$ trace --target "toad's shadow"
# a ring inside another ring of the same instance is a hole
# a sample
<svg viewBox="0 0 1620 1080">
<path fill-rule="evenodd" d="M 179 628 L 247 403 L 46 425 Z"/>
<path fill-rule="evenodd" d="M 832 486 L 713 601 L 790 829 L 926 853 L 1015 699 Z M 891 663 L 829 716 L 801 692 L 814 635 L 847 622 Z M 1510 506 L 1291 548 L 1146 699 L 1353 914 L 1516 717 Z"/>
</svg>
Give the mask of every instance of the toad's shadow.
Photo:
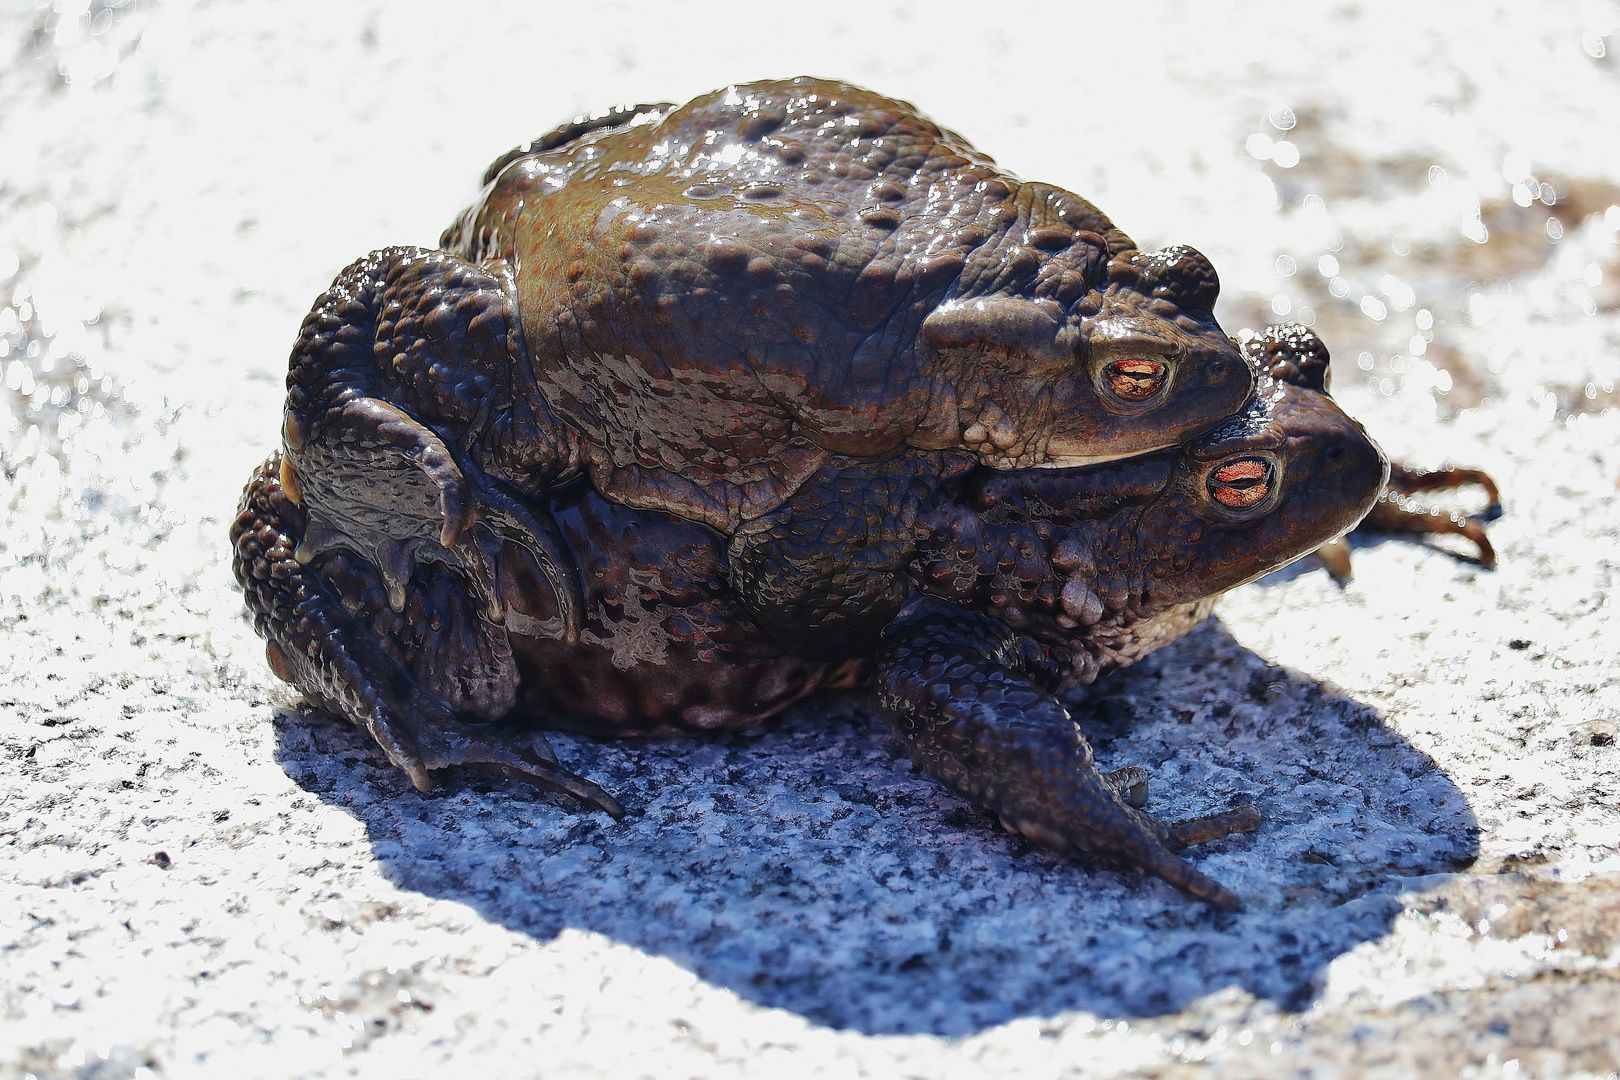
<svg viewBox="0 0 1620 1080">
<path fill-rule="evenodd" d="M 1216 913 L 1156 881 L 1097 869 L 1029 847 L 915 771 L 889 730 L 852 694 L 809 702 L 755 736 L 622 742 L 555 737 L 559 757 L 639 810 L 619 824 L 504 783 L 456 780 L 423 797 L 354 728 L 312 713 L 285 712 L 278 720 L 279 762 L 303 786 L 364 822 L 383 872 L 402 887 L 466 904 L 494 922 L 544 941 L 573 926 L 675 961 L 710 983 L 829 1026 L 876 1033 L 968 1034 L 1012 1019 L 1081 1009 L 1112 1016 L 1162 1015 L 1229 985 L 1292 1007 L 1307 1001 L 1313 976 L 1340 953 L 1387 931 L 1411 878 L 1468 865 L 1476 854 L 1476 824 L 1461 795 L 1430 759 L 1381 724 L 1372 709 L 1249 652 L 1216 620 L 1097 688 L 1077 713 L 1105 768 L 1137 763 L 1153 768 L 1151 811 L 1169 818 L 1254 800 L 1267 816 L 1260 832 L 1194 849 L 1199 866 L 1247 898 L 1245 913 Z"/>
</svg>

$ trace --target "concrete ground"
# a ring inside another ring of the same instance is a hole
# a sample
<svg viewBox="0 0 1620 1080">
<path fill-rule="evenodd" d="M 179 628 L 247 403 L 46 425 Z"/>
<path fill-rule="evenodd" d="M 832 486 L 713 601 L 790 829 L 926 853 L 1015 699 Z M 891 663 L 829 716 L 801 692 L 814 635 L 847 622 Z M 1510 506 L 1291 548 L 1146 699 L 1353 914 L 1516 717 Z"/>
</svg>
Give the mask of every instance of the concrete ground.
<svg viewBox="0 0 1620 1080">
<path fill-rule="evenodd" d="M 1620 477 L 1620 11 L 1615 4 L 1121 4 L 1078 15 L 1069 4 L 768 7 L 656 3 L 456 6 L 8 0 L 0 6 L 0 377 L 0 1078 L 559 1076 L 1301 1076 L 1616 1077 L 1620 1063 L 1620 665 L 1615 661 Z M 305 308 L 344 263 L 377 245 L 433 242 L 496 154 L 574 113 L 625 100 L 682 99 L 729 81 L 806 72 L 842 76 L 911 100 L 1018 171 L 1089 195 L 1144 245 L 1190 242 L 1219 266 L 1226 327 L 1312 321 L 1335 352 L 1336 393 L 1397 459 L 1484 466 L 1505 490 L 1494 572 L 1445 542 L 1357 541 L 1354 581 L 1339 587 L 1310 558 L 1229 596 L 1210 623 L 1076 705 L 1105 765 L 1151 766 L 1156 812 L 1171 816 L 1250 797 L 1268 816 L 1260 832 L 1200 848 L 1197 863 L 1250 900 L 1237 916 L 1187 903 L 1165 886 L 1031 850 L 920 775 L 858 697 L 817 699 L 753 736 L 618 743 L 556 738 L 561 757 L 637 810 L 620 824 L 502 784 L 456 783 L 419 795 L 357 730 L 308 710 L 269 673 L 226 566 L 225 530 L 243 480 L 276 441 L 286 354 Z"/>
</svg>

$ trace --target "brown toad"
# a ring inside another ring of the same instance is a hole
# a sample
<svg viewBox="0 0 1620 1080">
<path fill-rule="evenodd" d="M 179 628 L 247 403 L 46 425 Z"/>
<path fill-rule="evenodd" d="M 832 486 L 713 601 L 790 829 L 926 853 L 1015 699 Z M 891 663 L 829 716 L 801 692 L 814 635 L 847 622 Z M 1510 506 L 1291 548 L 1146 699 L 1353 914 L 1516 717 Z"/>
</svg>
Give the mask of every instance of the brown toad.
<svg viewBox="0 0 1620 1080">
<path fill-rule="evenodd" d="M 1213 321 L 1214 269 L 1189 248 L 1143 255 L 1090 204 L 1052 186 L 1020 183 L 904 105 L 851 87 L 799 80 L 730 88 L 682 107 L 646 106 L 584 119 L 498 161 L 483 196 L 434 250 L 386 248 L 346 269 L 306 319 L 291 361 L 283 450 L 251 482 L 232 533 L 236 571 L 276 672 L 319 704 L 364 726 L 420 788 L 445 766 L 482 767 L 623 812 L 609 794 L 561 767 L 540 738 L 512 740 L 482 725 L 508 719 L 611 735 L 752 725 L 822 685 L 867 678 L 920 764 L 1039 843 L 1124 861 L 1227 907 L 1237 899 L 1172 853 L 1174 848 L 1255 826 L 1253 807 L 1161 824 L 1126 803 L 1137 772 L 1105 777 L 1055 694 L 1168 642 L 1206 615 L 1213 596 L 1342 534 L 1372 506 L 1386 475 L 1381 454 L 1327 397 L 1313 337 L 1255 339 L 1284 381 L 1261 377 Z"/>
</svg>

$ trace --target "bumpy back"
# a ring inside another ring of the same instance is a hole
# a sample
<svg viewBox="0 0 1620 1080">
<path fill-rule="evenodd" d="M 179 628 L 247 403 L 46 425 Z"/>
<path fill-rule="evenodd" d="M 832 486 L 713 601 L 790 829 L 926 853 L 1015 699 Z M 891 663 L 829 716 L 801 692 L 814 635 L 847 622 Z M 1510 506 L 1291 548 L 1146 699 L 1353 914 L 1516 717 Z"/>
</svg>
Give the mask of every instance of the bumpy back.
<svg viewBox="0 0 1620 1080">
<path fill-rule="evenodd" d="M 542 394 L 586 438 L 588 467 L 598 490 L 633 505 L 673 510 L 728 530 L 776 506 L 833 454 L 875 458 L 903 448 L 964 449 L 1001 468 L 1110 457 L 1174 444 L 1235 410 L 1248 395 L 1247 371 L 1213 321 L 1214 274 L 1202 256 L 1146 257 L 1090 202 L 1050 185 L 1021 182 L 911 106 L 846 84 L 797 79 L 729 87 L 681 106 L 636 106 L 580 119 L 499 159 L 483 197 L 443 237 L 446 247 L 472 260 L 505 260 L 516 268 L 522 316 Z M 1088 320 L 1108 322 L 1107 349 L 1149 353 L 1142 365 L 1099 371 L 1090 359 Z M 1184 359 L 1201 351 L 1224 358 L 1211 393 L 1202 365 Z M 1184 371 L 1173 388 L 1165 368 L 1179 363 Z"/>
</svg>

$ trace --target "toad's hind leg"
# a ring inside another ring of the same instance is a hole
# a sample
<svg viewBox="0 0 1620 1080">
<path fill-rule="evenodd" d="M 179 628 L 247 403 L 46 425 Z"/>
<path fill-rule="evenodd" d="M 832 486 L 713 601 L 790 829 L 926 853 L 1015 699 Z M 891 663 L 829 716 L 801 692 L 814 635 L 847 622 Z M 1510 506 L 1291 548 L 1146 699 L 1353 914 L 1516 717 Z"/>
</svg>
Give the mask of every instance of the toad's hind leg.
<svg viewBox="0 0 1620 1080">
<path fill-rule="evenodd" d="M 581 619 L 581 590 L 559 530 L 544 511 L 521 497 L 521 485 L 541 485 L 574 466 L 572 436 L 527 389 L 532 382 L 509 279 L 444 253 L 412 248 L 389 248 L 372 253 L 343 271 L 305 319 L 290 362 L 281 484 L 308 517 L 296 557 L 306 564 L 321 552 L 345 548 L 362 554 L 382 573 L 394 611 L 398 612 L 416 564 L 440 559 L 459 567 L 497 623 L 504 611 L 497 585 L 499 551 L 507 540 L 529 550 L 557 597 L 557 635 L 572 641 Z"/>
<path fill-rule="evenodd" d="M 249 481 L 232 528 L 233 567 L 274 671 L 324 709 L 343 716 L 367 730 L 394 764 L 405 770 L 418 790 L 432 787 L 431 772 L 459 765 L 569 794 L 618 818 L 625 810 L 597 785 L 564 769 L 541 737 L 528 744 L 503 739 L 469 721 L 497 720 L 516 704 L 517 675 L 504 630 L 481 617 L 480 606 L 471 602 L 459 573 L 440 563 L 428 566 L 412 580 L 397 610 L 376 570 L 352 552 L 337 550 L 305 563 L 295 557 L 307 520 L 282 486 L 279 455 L 273 455 Z"/>
<path fill-rule="evenodd" d="M 923 769 L 1038 844 L 1061 851 L 1089 853 L 1157 876 L 1189 894 L 1229 910 L 1242 906 L 1238 896 L 1173 853 L 1180 848 L 1257 828 L 1261 817 L 1253 805 L 1172 823 L 1159 821 L 1134 808 L 1128 800 L 1145 796 L 1145 773 L 1128 769 L 1106 775 L 1098 773 L 1089 747 L 1063 705 L 1039 685 L 1042 663 L 1038 647 L 990 617 L 932 598 L 913 599 L 886 632 L 873 677 L 879 703 Z"/>
</svg>

